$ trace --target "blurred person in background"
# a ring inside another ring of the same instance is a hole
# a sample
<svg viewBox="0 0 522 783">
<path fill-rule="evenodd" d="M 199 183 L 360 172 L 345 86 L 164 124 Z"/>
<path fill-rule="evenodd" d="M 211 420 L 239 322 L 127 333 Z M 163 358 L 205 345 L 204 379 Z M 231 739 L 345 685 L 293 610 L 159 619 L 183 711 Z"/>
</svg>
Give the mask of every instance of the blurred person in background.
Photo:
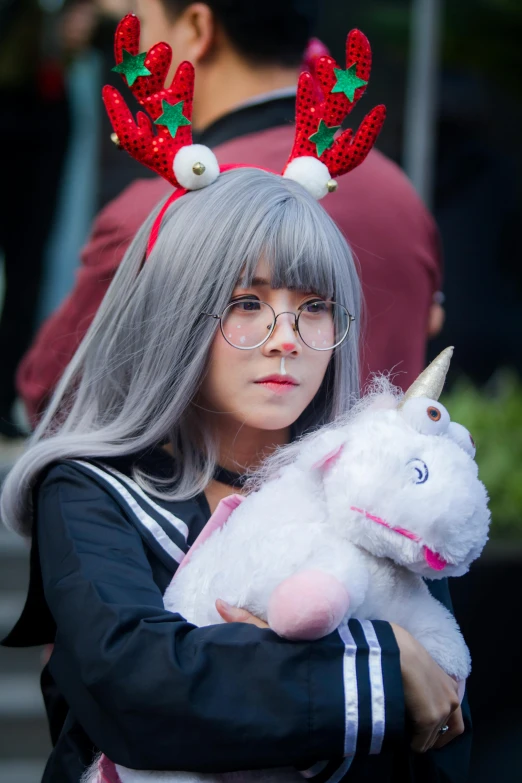
<svg viewBox="0 0 522 783">
<path fill-rule="evenodd" d="M 5 185 L 0 213 L 0 255 L 3 259 L 4 279 L 4 298 L 0 321 L 0 353 L 2 364 L 0 388 L 0 434 L 4 439 L 13 440 L 24 436 L 12 414 L 16 393 L 14 380 L 16 369 L 33 336 L 46 242 L 52 225 L 69 132 L 69 113 L 64 81 L 64 66 L 57 44 L 55 15 L 46 12 L 38 0 L 3 0 L 0 6 L 0 164 Z"/>
<path fill-rule="evenodd" d="M 279 171 L 284 164 L 293 138 L 296 85 L 307 43 L 313 33 L 319 9 L 319 0 L 266 0 L 261 4 L 243 0 L 210 0 L 201 3 L 184 0 L 138 0 L 126 10 L 136 10 L 142 23 L 141 52 L 163 39 L 173 47 L 173 70 L 182 60 L 191 60 L 196 70 L 193 122 L 195 140 L 213 148 L 220 163 L 245 162 Z M 366 330 L 362 350 L 362 382 L 373 372 L 397 371 L 396 383 L 406 387 L 424 366 L 427 337 L 441 328 L 442 310 L 434 298 L 441 285 L 441 263 L 437 227 L 402 171 L 375 149 L 352 175 L 351 187 L 330 195 L 326 208 L 347 238 L 359 263 L 366 306 Z M 87 330 L 130 242 L 153 206 L 167 195 L 170 187 L 163 179 L 137 180 L 99 214 L 83 254 L 75 289 L 43 326 L 18 371 L 18 388 L 32 422 L 38 419 L 62 373 Z"/>
<path fill-rule="evenodd" d="M 64 48 L 75 56 L 88 52 L 95 52 L 98 58 L 95 79 L 100 79 L 99 90 L 105 82 L 119 89 L 121 89 L 121 75 L 110 71 L 114 64 L 114 26 L 132 7 L 132 3 L 127 0 L 70 0 L 62 12 L 61 31 Z M 112 128 L 106 113 L 100 103 L 97 107 L 99 124 L 96 159 L 94 163 L 96 170 L 96 211 L 100 210 L 110 201 L 115 198 L 130 184 L 136 179 L 155 176 L 153 172 L 141 166 L 130 155 L 122 155 L 117 147 L 111 141 Z M 139 110 L 138 103 L 129 91 L 127 97 L 131 109 L 135 112 Z"/>
</svg>

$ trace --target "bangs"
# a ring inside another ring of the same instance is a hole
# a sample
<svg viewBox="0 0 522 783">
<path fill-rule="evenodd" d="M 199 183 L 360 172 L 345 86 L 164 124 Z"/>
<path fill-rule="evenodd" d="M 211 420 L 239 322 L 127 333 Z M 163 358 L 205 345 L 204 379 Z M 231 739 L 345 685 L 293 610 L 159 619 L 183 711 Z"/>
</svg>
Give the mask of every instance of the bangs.
<svg viewBox="0 0 522 783">
<path fill-rule="evenodd" d="M 340 269 L 348 270 L 350 253 L 344 239 L 333 222 L 318 219 L 316 204 L 311 204 L 291 197 L 284 202 L 277 205 L 277 209 L 268 211 L 252 233 L 248 246 L 241 281 L 241 287 L 251 287 L 260 259 L 264 259 L 270 270 L 270 286 L 275 289 L 281 288 L 316 293 L 326 299 L 336 299 L 336 281 Z"/>
<path fill-rule="evenodd" d="M 197 309 L 204 312 L 220 313 L 227 306 L 235 287 L 252 288 L 261 260 L 266 264 L 268 281 L 272 288 L 314 293 L 323 298 L 337 302 L 353 313 L 358 312 L 359 284 L 355 274 L 352 255 L 344 236 L 326 211 L 298 183 L 261 170 L 244 168 L 226 172 L 209 188 L 187 194 L 175 204 L 160 232 L 156 246 L 158 257 L 164 259 L 164 289 L 170 292 L 175 278 L 177 290 L 183 293 L 180 305 L 189 324 L 196 294 L 200 299 Z M 180 224 L 187 228 L 178 234 L 178 212 Z M 170 299 L 164 302 L 165 311 L 170 312 Z"/>
</svg>

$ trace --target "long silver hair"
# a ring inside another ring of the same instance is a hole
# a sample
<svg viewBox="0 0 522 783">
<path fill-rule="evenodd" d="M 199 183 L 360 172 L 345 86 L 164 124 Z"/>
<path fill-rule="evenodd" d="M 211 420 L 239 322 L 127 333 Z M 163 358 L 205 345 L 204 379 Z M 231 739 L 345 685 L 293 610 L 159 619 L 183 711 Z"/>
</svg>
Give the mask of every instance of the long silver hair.
<svg viewBox="0 0 522 783">
<path fill-rule="evenodd" d="M 1 501 L 1 517 L 6 524 L 24 534 L 31 533 L 32 493 L 36 480 L 50 463 L 71 458 L 106 458 L 143 451 L 158 443 L 170 442 L 174 454 L 172 478 L 163 481 L 136 471 L 135 480 L 150 493 L 173 500 L 190 498 L 205 489 L 216 467 L 217 445 L 201 425 L 192 402 L 204 376 L 218 322 L 201 314 L 205 312 L 220 313 L 225 308 L 241 275 L 248 287 L 261 256 L 269 263 L 272 287 L 286 287 L 312 291 L 344 304 L 356 319 L 347 341 L 335 351 L 318 394 L 293 426 L 297 437 L 346 412 L 359 393 L 358 328 L 360 317 L 360 288 L 352 255 L 342 234 L 322 207 L 297 183 L 257 169 L 237 169 L 221 175 L 215 183 L 200 191 L 187 194 L 173 204 L 164 216 L 158 239 L 149 259 L 143 264 L 147 241 L 158 209 L 147 219 L 128 250 L 88 332 L 66 370 L 48 408 L 27 447 L 5 481 Z"/>
</svg>

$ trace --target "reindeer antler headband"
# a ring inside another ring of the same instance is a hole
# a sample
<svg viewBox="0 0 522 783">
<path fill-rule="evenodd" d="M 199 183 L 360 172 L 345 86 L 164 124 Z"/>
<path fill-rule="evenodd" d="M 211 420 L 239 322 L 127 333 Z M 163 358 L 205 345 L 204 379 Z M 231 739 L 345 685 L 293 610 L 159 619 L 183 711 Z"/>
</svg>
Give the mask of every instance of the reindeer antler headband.
<svg viewBox="0 0 522 783">
<path fill-rule="evenodd" d="M 115 37 L 115 71 L 121 73 L 132 92 L 146 112 L 138 112 L 137 123 L 118 90 L 110 86 L 103 87 L 103 99 L 119 144 L 134 157 L 171 183 L 176 189 L 158 215 L 150 235 L 147 251 L 147 257 L 156 241 L 163 215 L 172 202 L 186 193 L 212 184 L 222 172 L 246 166 L 242 164 L 229 164 L 220 167 L 214 154 L 208 147 L 192 143 L 191 121 L 194 84 L 194 67 L 186 61 L 179 65 L 170 87 L 164 85 L 171 63 L 172 52 L 168 43 L 158 43 L 146 53 L 139 53 L 140 22 L 135 15 L 129 14 L 119 22 Z M 385 106 L 376 106 L 364 119 L 355 135 L 349 128 L 335 137 L 344 121 L 364 92 L 369 79 L 371 66 L 371 50 L 367 38 L 357 29 L 348 34 L 346 49 L 346 69 L 341 69 L 330 56 L 321 56 L 316 63 L 316 72 L 324 97 L 320 99 L 311 73 L 302 73 L 299 80 L 296 103 L 296 132 L 294 145 L 282 175 L 298 182 L 318 200 L 337 188 L 335 177 L 343 175 L 362 163 L 375 142 L 385 119 Z"/>
</svg>

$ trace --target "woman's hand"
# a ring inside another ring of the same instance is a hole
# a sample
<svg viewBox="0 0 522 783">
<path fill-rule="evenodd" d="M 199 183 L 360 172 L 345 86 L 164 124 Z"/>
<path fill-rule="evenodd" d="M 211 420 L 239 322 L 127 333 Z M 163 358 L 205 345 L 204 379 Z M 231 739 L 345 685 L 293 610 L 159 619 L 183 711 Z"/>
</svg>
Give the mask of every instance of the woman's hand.
<svg viewBox="0 0 522 783">
<path fill-rule="evenodd" d="M 406 708 L 413 727 L 413 735 L 411 743 L 412 751 L 424 752 L 432 748 L 440 748 L 465 731 L 458 693 L 458 684 L 437 665 L 422 645 L 403 628 L 391 623 L 400 651 L 400 658 Z M 442 736 L 438 730 L 446 725 L 450 728 Z"/>
<path fill-rule="evenodd" d="M 231 606 L 221 599 L 218 599 L 215 604 L 218 612 L 225 622 L 240 622 L 252 624 L 262 628 L 269 628 L 268 624 L 255 616 L 246 610 Z"/>
</svg>

